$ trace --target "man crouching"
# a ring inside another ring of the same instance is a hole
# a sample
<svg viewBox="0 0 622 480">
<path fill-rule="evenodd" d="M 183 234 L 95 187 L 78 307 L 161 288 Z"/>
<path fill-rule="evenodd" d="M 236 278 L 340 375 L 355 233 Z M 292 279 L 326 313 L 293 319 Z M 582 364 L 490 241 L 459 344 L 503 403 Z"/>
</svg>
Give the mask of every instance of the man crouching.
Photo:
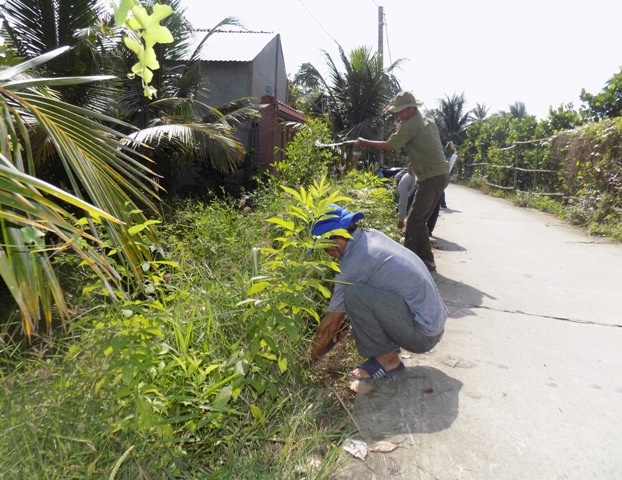
<svg viewBox="0 0 622 480">
<path fill-rule="evenodd" d="M 359 355 L 369 358 L 348 375 L 360 381 L 370 381 L 399 373 L 405 369 L 397 352 L 398 346 L 412 353 L 424 353 L 430 351 L 441 339 L 447 317 L 447 309 L 425 264 L 416 254 L 376 229 L 357 228 L 357 222 L 365 216 L 361 212 L 351 213 L 336 205 L 331 205 L 321 220 L 312 225 L 312 235 L 316 237 L 328 237 L 333 243 L 324 251 L 339 261 L 340 271 L 335 278 L 335 285 L 328 308 L 317 330 L 311 353 L 312 360 L 319 358 L 337 339 L 337 335 L 343 322 L 347 316 L 351 325 Z M 349 233 L 349 237 L 343 236 L 344 230 Z"/>
</svg>

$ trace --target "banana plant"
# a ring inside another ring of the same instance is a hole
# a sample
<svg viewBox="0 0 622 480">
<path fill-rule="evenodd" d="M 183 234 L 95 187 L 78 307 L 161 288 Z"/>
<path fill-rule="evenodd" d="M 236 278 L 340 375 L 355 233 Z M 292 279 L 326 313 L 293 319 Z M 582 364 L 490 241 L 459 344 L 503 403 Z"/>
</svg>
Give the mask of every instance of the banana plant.
<svg viewBox="0 0 622 480">
<path fill-rule="evenodd" d="M 117 130 L 131 131 L 133 127 L 110 117 L 65 102 L 53 91 L 53 87 L 111 80 L 111 76 L 43 78 L 35 76 L 37 68 L 67 51 L 66 46 L 8 68 L 0 69 L 0 276 L 19 308 L 25 334 L 29 336 L 43 322 L 50 327 L 56 310 L 61 320 L 70 321 L 70 310 L 52 258 L 65 251 L 72 251 L 99 279 L 112 300 L 129 297 L 130 292 L 139 290 L 144 286 L 145 265 L 151 265 L 151 249 L 159 243 L 153 224 L 158 220 L 148 220 L 145 210 L 157 216 L 158 185 L 156 176 L 147 166 L 149 159 L 139 155 L 129 146 L 131 139 Z M 60 188 L 37 176 L 35 157 L 42 148 L 49 154 L 45 157 L 66 178 L 67 186 Z"/>
</svg>

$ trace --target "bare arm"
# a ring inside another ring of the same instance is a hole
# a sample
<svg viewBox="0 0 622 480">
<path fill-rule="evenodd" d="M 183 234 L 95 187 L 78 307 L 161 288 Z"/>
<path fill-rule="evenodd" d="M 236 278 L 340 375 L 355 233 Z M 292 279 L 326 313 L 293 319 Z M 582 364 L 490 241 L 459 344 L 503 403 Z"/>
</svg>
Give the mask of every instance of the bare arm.
<svg viewBox="0 0 622 480">
<path fill-rule="evenodd" d="M 311 351 L 311 360 L 316 360 L 326 349 L 330 342 L 336 343 L 339 339 L 337 335 L 344 320 L 346 315 L 346 312 L 327 312 L 318 327 Z"/>
</svg>

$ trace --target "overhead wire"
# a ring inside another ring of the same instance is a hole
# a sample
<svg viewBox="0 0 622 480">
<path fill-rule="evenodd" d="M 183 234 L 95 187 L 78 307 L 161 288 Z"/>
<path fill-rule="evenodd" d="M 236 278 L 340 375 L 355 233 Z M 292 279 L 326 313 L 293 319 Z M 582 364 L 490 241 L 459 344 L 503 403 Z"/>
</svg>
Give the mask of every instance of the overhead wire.
<svg viewBox="0 0 622 480">
<path fill-rule="evenodd" d="M 339 46 L 339 43 L 330 33 L 305 4 L 302 0 L 297 0 L 300 4 L 307 12 L 312 18 L 315 22 L 326 34 L 332 41 Z M 383 27 L 384 33 L 386 40 L 388 53 L 390 64 L 393 64 L 391 53 L 389 38 L 388 25 L 386 19 L 386 15 L 383 9 Z M 377 0 L 371 0 L 375 7 L 379 7 Z"/>
<path fill-rule="evenodd" d="M 315 16 L 307 7 L 303 2 L 302 0 L 298 0 L 299 2 L 302 6 L 309 14 L 322 30 L 327 34 L 330 39 L 338 45 L 340 44 L 337 41 L 327 30 L 319 21 Z"/>
<path fill-rule="evenodd" d="M 383 27 L 384 29 L 387 46 L 388 53 L 390 65 L 393 64 L 391 53 L 390 44 L 389 39 L 388 24 L 386 20 L 386 12 L 385 14 L 383 9 Z"/>
</svg>

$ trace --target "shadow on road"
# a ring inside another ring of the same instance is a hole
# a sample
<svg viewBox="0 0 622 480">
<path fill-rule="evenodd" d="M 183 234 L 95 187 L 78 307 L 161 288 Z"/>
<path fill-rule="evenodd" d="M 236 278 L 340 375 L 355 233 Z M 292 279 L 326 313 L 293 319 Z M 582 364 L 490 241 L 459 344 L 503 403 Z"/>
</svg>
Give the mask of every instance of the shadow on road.
<svg viewBox="0 0 622 480">
<path fill-rule="evenodd" d="M 441 237 L 433 236 L 434 240 L 432 244 L 433 249 L 445 251 L 453 251 L 457 252 L 462 251 L 466 251 L 466 249 L 458 244 L 442 238 Z"/>
<path fill-rule="evenodd" d="M 354 406 L 354 416 L 363 436 L 369 440 L 397 434 L 430 433 L 447 429 L 456 420 L 459 409 L 459 392 L 463 384 L 435 368 L 427 366 L 407 367 L 403 374 L 375 382 L 377 390 L 369 394 L 357 395 Z"/>
<path fill-rule="evenodd" d="M 477 315 L 473 310 L 481 306 L 484 298 L 495 300 L 497 299 L 481 291 L 462 282 L 445 277 L 437 272 L 433 272 L 433 277 L 439 291 L 449 311 L 449 318 L 458 318 L 475 315 Z"/>
</svg>

